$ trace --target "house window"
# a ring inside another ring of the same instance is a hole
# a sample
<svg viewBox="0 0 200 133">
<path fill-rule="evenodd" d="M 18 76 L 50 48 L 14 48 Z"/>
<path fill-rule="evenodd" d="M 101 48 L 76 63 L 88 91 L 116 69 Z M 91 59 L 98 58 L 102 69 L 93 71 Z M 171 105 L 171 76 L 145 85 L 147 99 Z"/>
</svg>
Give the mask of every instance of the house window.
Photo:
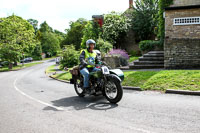
<svg viewBox="0 0 200 133">
<path fill-rule="evenodd" d="M 187 17 L 185 18 L 174 18 L 174 25 L 189 25 L 196 24 L 200 24 L 200 17 Z"/>
</svg>

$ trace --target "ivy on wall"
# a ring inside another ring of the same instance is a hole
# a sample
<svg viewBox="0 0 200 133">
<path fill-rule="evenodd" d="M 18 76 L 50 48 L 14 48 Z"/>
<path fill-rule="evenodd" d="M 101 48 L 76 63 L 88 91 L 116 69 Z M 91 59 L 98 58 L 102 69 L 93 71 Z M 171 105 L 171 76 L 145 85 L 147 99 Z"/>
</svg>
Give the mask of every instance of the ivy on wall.
<svg viewBox="0 0 200 133">
<path fill-rule="evenodd" d="M 173 5 L 173 0 L 159 0 L 159 13 L 158 11 L 159 15 L 159 24 L 158 28 L 159 26 L 158 33 L 158 37 L 160 38 L 161 42 L 164 42 L 165 32 L 165 21 L 163 17 L 163 13 L 165 12 L 165 8 L 171 5 L 172 3 Z"/>
</svg>

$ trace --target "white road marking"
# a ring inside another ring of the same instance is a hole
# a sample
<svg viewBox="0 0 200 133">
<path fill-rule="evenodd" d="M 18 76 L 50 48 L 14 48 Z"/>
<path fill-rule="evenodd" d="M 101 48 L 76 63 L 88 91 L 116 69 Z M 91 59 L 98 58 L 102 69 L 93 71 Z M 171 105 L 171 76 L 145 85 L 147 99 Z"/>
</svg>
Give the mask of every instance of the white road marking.
<svg viewBox="0 0 200 133">
<path fill-rule="evenodd" d="M 28 98 L 37 102 L 46 106 L 48 106 L 60 111 L 64 111 L 64 109 L 60 107 L 57 107 L 48 103 L 42 101 L 32 97 L 22 91 L 16 86 L 16 81 L 17 83 L 18 78 L 16 78 L 13 84 L 14 84 L 14 86 L 16 90 L 17 91 Z M 28 72 L 27 71 L 27 73 L 28 73 Z M 24 75 L 25 75 L 25 74 L 24 73 Z"/>
<path fill-rule="evenodd" d="M 51 107 L 59 111 L 64 111 L 64 109 L 60 107 L 57 107 L 48 103 L 42 101 L 32 97 L 20 90 L 16 85 L 18 78 L 16 78 L 13 84 L 16 91 L 17 91 L 28 98 L 37 102 L 46 106 L 47 106 Z M 154 132 L 153 132 L 146 130 L 138 128 L 132 127 L 134 126 L 131 126 L 127 127 L 127 128 L 137 131 L 145 133 L 156 133 Z M 96 103 L 91 103 L 85 107 L 87 107 L 87 108 L 95 104 Z M 31 70 L 27 72 L 22 76 L 20 77 L 22 77 L 31 71 L 33 70 Z M 65 111 L 67 111 L 66 109 Z"/>
</svg>

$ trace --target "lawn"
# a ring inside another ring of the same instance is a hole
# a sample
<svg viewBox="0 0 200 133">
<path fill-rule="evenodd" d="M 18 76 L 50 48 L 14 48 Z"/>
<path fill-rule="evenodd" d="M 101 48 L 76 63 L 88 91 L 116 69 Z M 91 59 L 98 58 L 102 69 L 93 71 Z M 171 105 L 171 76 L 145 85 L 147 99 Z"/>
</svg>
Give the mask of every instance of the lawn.
<svg viewBox="0 0 200 133">
<path fill-rule="evenodd" d="M 33 66 L 39 64 L 44 63 L 42 62 L 33 62 L 35 63 L 30 63 L 24 64 L 24 66 L 21 65 L 23 64 L 17 65 L 19 66 L 14 66 L 12 70 L 18 70 L 24 68 Z M 0 68 L 0 72 L 8 71 L 12 71 L 7 67 L 2 67 L 4 68 Z"/>
<path fill-rule="evenodd" d="M 186 90 L 196 91 L 200 90 L 200 70 L 164 70 L 162 71 L 139 71 L 125 72 L 125 79 L 122 85 L 131 86 L 140 87 L 144 90 L 160 90 L 164 91 L 167 89 Z"/>
</svg>

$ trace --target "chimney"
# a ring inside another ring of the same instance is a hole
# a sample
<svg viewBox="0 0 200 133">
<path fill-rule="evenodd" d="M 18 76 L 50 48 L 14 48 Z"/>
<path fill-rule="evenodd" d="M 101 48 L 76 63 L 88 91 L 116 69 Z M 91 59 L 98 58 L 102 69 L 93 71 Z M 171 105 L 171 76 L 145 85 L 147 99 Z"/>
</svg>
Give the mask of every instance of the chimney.
<svg viewBox="0 0 200 133">
<path fill-rule="evenodd" d="M 129 8 L 132 8 L 133 6 L 133 0 L 129 0 Z"/>
</svg>

